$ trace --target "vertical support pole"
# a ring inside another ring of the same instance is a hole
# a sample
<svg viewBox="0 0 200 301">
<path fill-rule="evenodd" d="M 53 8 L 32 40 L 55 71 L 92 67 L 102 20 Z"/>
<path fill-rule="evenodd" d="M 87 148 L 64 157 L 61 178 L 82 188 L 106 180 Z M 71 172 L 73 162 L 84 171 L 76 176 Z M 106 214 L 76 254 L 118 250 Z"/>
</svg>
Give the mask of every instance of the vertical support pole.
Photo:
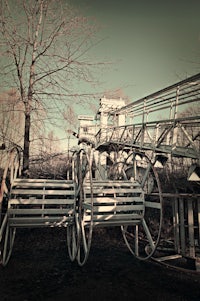
<svg viewBox="0 0 200 301">
<path fill-rule="evenodd" d="M 178 85 L 176 92 L 176 100 L 174 106 L 174 115 L 173 117 L 174 121 L 172 137 L 172 147 L 175 148 L 177 143 L 178 135 L 178 130 L 176 121 L 178 112 L 178 108 L 179 94 L 179 87 Z"/>
<path fill-rule="evenodd" d="M 154 131 L 154 145 L 156 145 L 157 147 L 158 143 L 159 131 L 160 125 L 161 124 L 157 123 L 156 124 Z"/>
<path fill-rule="evenodd" d="M 75 167 L 74 156 L 72 156 L 71 164 L 72 174 L 72 180 L 75 180 Z"/>
<path fill-rule="evenodd" d="M 133 144 L 135 140 L 135 127 L 136 126 L 132 125 L 132 135 L 131 140 L 132 138 L 131 143 Z"/>
<path fill-rule="evenodd" d="M 197 200 L 197 217 L 198 233 L 198 246 L 200 249 L 200 197 L 197 197 L 196 202 Z M 196 260 L 196 270 L 200 272 L 200 257 L 197 257 Z"/>
<path fill-rule="evenodd" d="M 138 236 L 138 225 L 136 225 L 135 228 L 135 253 L 137 257 L 139 255 L 139 251 L 138 244 L 139 243 Z"/>
<path fill-rule="evenodd" d="M 200 197 L 198 197 L 197 200 L 197 204 L 198 218 L 198 244 L 200 248 Z"/>
<path fill-rule="evenodd" d="M 174 103 L 173 99 L 172 98 L 170 105 L 169 120 L 173 119 L 172 118 L 173 103 Z M 166 138 L 166 144 L 169 145 L 170 143 L 171 135 L 170 131 L 169 131 Z"/>
<path fill-rule="evenodd" d="M 70 178 L 70 166 L 71 168 L 70 159 L 70 148 L 69 150 L 70 146 L 70 134 L 68 137 L 68 143 L 67 158 L 67 164 L 68 162 L 67 167 L 67 180 L 71 179 Z"/>
<path fill-rule="evenodd" d="M 178 200 L 175 196 L 174 201 L 172 206 L 173 210 L 173 217 L 174 233 L 174 242 L 175 250 L 179 255 L 180 253 L 180 235 L 179 222 L 178 205 Z"/>
<path fill-rule="evenodd" d="M 174 120 L 177 118 L 178 110 L 179 94 L 179 87 L 178 85 L 176 92 L 176 99 L 174 107 Z"/>
<path fill-rule="evenodd" d="M 193 207 L 193 200 L 192 198 L 187 200 L 188 206 L 188 226 L 189 242 L 189 256 L 191 257 L 195 257 L 195 251 L 194 234 L 194 224 Z"/>
<path fill-rule="evenodd" d="M 142 121 L 143 125 L 145 121 L 146 107 L 146 99 L 145 97 L 143 104 L 143 110 Z"/>
<path fill-rule="evenodd" d="M 185 256 L 186 254 L 186 248 L 185 233 L 185 229 L 184 212 L 184 200 L 183 198 L 179 198 L 179 206 L 180 222 L 180 237 L 181 251 L 181 255 Z"/>
<path fill-rule="evenodd" d="M 141 137 L 140 146 L 142 147 L 144 143 L 145 133 L 145 127 L 146 127 L 145 123 L 146 107 L 146 99 L 144 99 L 143 108 L 142 122 L 141 133 Z"/>
</svg>

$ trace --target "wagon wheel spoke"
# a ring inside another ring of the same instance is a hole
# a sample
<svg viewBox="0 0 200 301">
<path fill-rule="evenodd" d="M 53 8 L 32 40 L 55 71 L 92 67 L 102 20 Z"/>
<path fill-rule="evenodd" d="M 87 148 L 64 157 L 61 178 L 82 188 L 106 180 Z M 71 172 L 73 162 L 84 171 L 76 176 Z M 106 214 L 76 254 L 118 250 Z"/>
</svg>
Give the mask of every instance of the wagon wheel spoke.
<svg viewBox="0 0 200 301">
<path fill-rule="evenodd" d="M 92 240 L 93 226 L 93 192 L 92 175 L 93 153 L 93 149 L 89 149 L 89 152 L 82 151 L 80 154 L 80 165 L 78 179 L 79 177 L 79 184 L 80 186 L 78 200 L 79 198 L 78 205 L 78 221 L 80 232 L 78 244 L 77 257 L 77 261 L 80 266 L 83 266 L 87 260 L 89 255 Z M 88 213 L 88 209 L 84 206 L 89 200 L 91 209 Z"/>
<path fill-rule="evenodd" d="M 74 221 L 70 224 L 67 227 L 67 237 L 68 253 L 71 261 L 74 261 L 77 255 L 78 249 L 78 244 L 80 237 L 79 239 L 80 233 L 80 228 L 77 219 L 77 213 L 75 213 L 74 217 Z"/>
<path fill-rule="evenodd" d="M 72 179 L 74 180 L 75 190 L 74 200 L 73 217 L 72 221 L 68 224 L 67 229 L 67 241 L 68 253 L 71 261 L 74 261 L 76 258 L 78 250 L 78 246 L 80 238 L 80 227 L 78 221 L 77 199 L 77 195 L 78 195 L 80 190 L 80 186 L 78 182 L 77 173 L 78 175 L 79 162 L 79 158 L 76 153 L 74 153 L 72 159 Z"/>
<path fill-rule="evenodd" d="M 16 228 L 12 228 L 7 224 L 6 230 L 5 233 L 5 237 L 3 233 L 2 242 L 2 265 L 5 266 L 6 266 L 11 256 L 14 243 L 16 232 Z"/>
<path fill-rule="evenodd" d="M 154 242 L 151 234 L 145 220 L 143 218 L 142 223 L 143 227 L 145 232 L 147 236 L 148 241 L 152 249 L 152 251 L 155 247 L 155 243 Z"/>
<path fill-rule="evenodd" d="M 134 162 L 135 167 L 130 167 L 127 173 L 128 178 L 133 178 L 137 180 L 142 188 L 144 196 L 144 214 L 143 219 L 139 220 L 137 224 L 130 226 L 122 226 L 122 232 L 125 242 L 132 254 L 138 258 L 143 260 L 147 259 L 153 255 L 159 242 L 161 230 L 162 222 L 162 197 L 161 188 L 157 172 L 154 167 L 151 163 L 147 156 L 141 155 L 142 159 L 138 162 Z"/>
<path fill-rule="evenodd" d="M 150 162 L 146 168 L 145 167 L 145 172 L 142 179 L 141 183 L 141 187 L 144 188 L 145 184 L 147 183 L 149 174 L 151 167 Z"/>
</svg>

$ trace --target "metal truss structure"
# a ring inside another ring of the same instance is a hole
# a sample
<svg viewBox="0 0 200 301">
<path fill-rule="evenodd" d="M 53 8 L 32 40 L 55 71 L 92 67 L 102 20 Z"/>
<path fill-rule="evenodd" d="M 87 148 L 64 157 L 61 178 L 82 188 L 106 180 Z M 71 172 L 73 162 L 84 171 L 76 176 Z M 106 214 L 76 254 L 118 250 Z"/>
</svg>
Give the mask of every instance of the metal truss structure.
<svg viewBox="0 0 200 301">
<path fill-rule="evenodd" d="M 106 149 L 110 147 L 110 144 L 116 144 L 123 147 L 133 148 L 143 151 L 152 151 L 155 153 L 162 153 L 177 157 L 185 157 L 195 159 L 199 164 L 200 156 L 199 148 L 200 146 L 200 73 L 194 76 L 146 97 L 138 100 L 120 109 L 115 111 L 116 115 L 124 114 L 132 118 L 132 122 L 126 125 L 115 127 L 108 127 L 99 131 L 96 136 L 96 142 L 97 148 Z"/>
</svg>

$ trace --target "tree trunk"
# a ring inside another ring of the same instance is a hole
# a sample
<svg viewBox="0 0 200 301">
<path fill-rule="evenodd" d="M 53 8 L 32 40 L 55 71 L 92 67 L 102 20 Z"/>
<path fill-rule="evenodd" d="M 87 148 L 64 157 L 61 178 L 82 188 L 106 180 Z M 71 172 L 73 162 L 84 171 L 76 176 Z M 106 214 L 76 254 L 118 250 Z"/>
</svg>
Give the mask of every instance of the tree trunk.
<svg viewBox="0 0 200 301">
<path fill-rule="evenodd" d="M 30 128 L 31 122 L 30 117 L 30 113 L 25 112 L 25 123 L 24 140 L 24 145 L 23 162 L 23 176 L 24 176 L 28 177 L 29 173 L 29 158 L 30 140 Z"/>
</svg>

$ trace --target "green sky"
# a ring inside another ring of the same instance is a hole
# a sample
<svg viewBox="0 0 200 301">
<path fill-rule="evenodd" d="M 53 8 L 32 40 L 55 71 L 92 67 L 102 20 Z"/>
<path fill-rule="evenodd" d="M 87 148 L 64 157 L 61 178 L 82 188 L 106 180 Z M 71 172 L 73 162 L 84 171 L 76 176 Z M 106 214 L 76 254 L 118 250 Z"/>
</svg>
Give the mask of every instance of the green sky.
<svg viewBox="0 0 200 301">
<path fill-rule="evenodd" d="M 95 17 L 97 21 L 102 27 L 98 35 L 101 42 L 94 47 L 91 53 L 91 60 L 103 61 L 112 63 L 106 71 L 97 72 L 98 77 L 103 85 L 94 87 L 83 86 L 78 82 L 76 87 L 78 91 L 85 89 L 84 93 L 96 93 L 100 91 L 113 90 L 122 88 L 124 93 L 132 101 L 139 99 L 195 74 L 200 73 L 200 0 L 119 0 L 62 0 L 65 2 L 71 1 L 71 3 L 82 11 L 83 15 Z M 61 142 L 66 146 L 67 137 L 66 128 L 55 129 L 55 134 L 62 138 Z M 95 114 L 84 107 L 82 105 L 77 107 L 77 114 Z M 95 99 L 93 104 L 98 105 L 98 99 Z"/>
<path fill-rule="evenodd" d="M 134 100 L 140 98 L 194 74 L 199 73 L 200 61 L 200 0 L 183 1 L 177 0 L 122 0 L 73 0 L 72 3 L 80 7 L 85 14 L 96 17 L 97 20 L 103 27 L 99 35 L 104 39 L 93 52 L 95 57 L 112 61 L 114 65 L 103 75 L 104 85 L 105 89 L 115 89 L 123 86 L 124 93 Z"/>
<path fill-rule="evenodd" d="M 101 87 L 98 87 L 97 91 L 115 90 L 122 87 L 124 93 L 132 102 L 200 72 L 200 0 L 194 0 L 119 0 L 71 0 L 71 3 L 79 8 L 84 15 L 95 17 L 97 21 L 102 27 L 98 37 L 104 40 L 94 48 L 91 55 L 96 59 L 101 61 L 112 62 L 112 64 L 103 74 L 99 73 L 99 78 L 103 83 Z M 79 105 L 76 113 L 83 114 L 91 114 L 91 112 Z M 93 103 L 98 104 L 97 99 Z"/>
</svg>

